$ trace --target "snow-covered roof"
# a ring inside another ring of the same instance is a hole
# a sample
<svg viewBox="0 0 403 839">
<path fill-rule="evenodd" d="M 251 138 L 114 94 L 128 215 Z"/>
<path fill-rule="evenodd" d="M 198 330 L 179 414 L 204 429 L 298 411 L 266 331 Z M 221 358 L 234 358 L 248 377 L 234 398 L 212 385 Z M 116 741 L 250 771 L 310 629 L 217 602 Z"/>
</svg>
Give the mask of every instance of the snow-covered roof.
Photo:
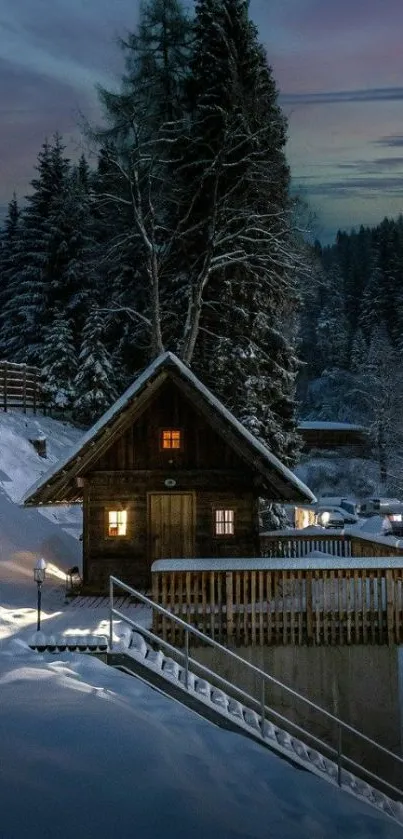
<svg viewBox="0 0 403 839">
<path fill-rule="evenodd" d="M 170 371 L 177 375 L 202 397 L 206 405 L 228 425 L 253 453 L 261 471 L 267 470 L 277 475 L 281 482 L 293 491 L 293 499 L 300 501 L 316 501 L 315 497 L 311 490 L 262 443 L 238 421 L 235 417 L 194 374 L 177 356 L 170 352 L 165 352 L 156 358 L 136 379 L 122 395 L 83 436 L 62 461 L 51 467 L 28 491 L 20 501 L 25 504 L 59 503 L 65 499 L 50 498 L 50 493 L 44 494 L 43 489 L 48 489 L 63 477 L 67 480 L 84 473 L 85 467 L 96 458 L 96 443 L 103 437 L 107 429 L 111 430 L 118 417 L 132 406 L 134 401 L 149 383 L 161 373 Z"/>
<path fill-rule="evenodd" d="M 340 431 L 348 431 L 346 432 L 354 431 L 367 432 L 367 428 L 365 426 L 341 422 L 321 421 L 304 421 L 299 423 L 298 428 L 300 430 L 321 430 L 325 431 L 329 430 Z"/>
</svg>

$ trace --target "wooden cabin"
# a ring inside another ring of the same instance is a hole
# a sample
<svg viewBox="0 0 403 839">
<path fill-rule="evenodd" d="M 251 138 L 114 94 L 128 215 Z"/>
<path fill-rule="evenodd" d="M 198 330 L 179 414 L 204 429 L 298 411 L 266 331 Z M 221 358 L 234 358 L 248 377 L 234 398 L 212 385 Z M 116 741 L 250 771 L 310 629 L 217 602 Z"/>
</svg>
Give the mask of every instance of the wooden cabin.
<svg viewBox="0 0 403 839">
<path fill-rule="evenodd" d="M 310 490 L 240 423 L 175 355 L 165 352 L 155 360 L 87 433 L 64 460 L 49 471 L 26 495 L 23 504 L 32 506 L 83 503 L 83 578 L 88 590 L 104 591 L 111 573 L 137 588 L 150 589 L 152 563 L 157 559 L 211 557 L 252 557 L 260 555 L 258 503 L 259 496 L 277 502 L 309 502 L 315 499 Z"/>
</svg>

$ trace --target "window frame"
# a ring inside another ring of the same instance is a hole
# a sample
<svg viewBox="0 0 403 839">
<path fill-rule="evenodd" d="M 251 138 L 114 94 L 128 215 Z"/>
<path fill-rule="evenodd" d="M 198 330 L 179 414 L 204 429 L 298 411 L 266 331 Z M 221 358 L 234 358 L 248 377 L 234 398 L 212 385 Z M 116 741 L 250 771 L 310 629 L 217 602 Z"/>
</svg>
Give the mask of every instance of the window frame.
<svg viewBox="0 0 403 839">
<path fill-rule="evenodd" d="M 109 506 L 105 509 L 106 517 L 106 538 L 113 540 L 119 539 L 124 539 L 128 537 L 128 522 L 129 524 L 128 509 L 126 508 L 119 508 L 118 506 L 110 507 Z M 116 524 L 119 531 L 119 515 L 125 514 L 125 533 L 111 533 L 111 521 L 110 517 L 112 513 L 116 514 Z"/>
<path fill-rule="evenodd" d="M 183 452 L 184 448 L 184 437 L 183 428 L 178 426 L 164 426 L 159 429 L 159 450 L 165 453 Z M 179 447 L 166 447 L 163 445 L 164 439 L 164 433 L 179 433 Z"/>
<path fill-rule="evenodd" d="M 219 539 L 225 539 L 223 538 L 231 539 L 235 537 L 236 511 L 235 507 L 214 506 L 212 513 L 213 537 Z M 217 513 L 222 513 L 223 517 L 221 521 L 217 518 Z M 217 529 L 220 525 L 224 528 L 222 532 L 217 532 Z M 226 514 L 232 514 L 227 521 L 226 519 Z M 227 525 L 232 528 L 229 532 L 226 529 Z"/>
</svg>

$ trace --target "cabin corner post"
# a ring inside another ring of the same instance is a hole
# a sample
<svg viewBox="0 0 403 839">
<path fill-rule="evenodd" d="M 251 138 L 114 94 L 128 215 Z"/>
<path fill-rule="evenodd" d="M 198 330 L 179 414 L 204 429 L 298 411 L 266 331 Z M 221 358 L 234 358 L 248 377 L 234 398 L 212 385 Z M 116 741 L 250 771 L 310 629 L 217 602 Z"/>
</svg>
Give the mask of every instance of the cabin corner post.
<svg viewBox="0 0 403 839">
<path fill-rule="evenodd" d="M 83 483 L 83 521 L 82 544 L 82 573 L 84 586 L 90 584 L 89 573 L 90 545 L 90 487 L 86 480 Z"/>
</svg>

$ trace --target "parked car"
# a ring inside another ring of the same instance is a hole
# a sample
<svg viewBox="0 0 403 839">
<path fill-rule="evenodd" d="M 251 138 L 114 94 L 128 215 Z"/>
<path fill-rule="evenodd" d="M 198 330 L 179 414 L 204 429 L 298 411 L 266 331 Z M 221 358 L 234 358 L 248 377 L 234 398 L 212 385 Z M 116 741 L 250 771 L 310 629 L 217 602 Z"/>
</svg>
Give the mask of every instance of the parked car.
<svg viewBox="0 0 403 839">
<path fill-rule="evenodd" d="M 398 537 L 403 537 L 403 504 L 401 503 L 394 505 L 389 505 L 384 521 L 384 533 Z"/>
<path fill-rule="evenodd" d="M 323 503 L 316 505 L 317 520 L 317 524 L 328 529 L 337 529 L 342 528 L 347 524 L 355 524 L 358 520 L 358 516 L 347 511 L 347 510 L 340 506 L 324 505 Z"/>
<path fill-rule="evenodd" d="M 353 498 L 349 498 L 338 496 L 322 496 L 318 498 L 318 503 L 321 507 L 330 505 L 333 508 L 341 508 L 349 513 L 354 516 L 357 516 L 359 511 L 359 501 Z"/>
<path fill-rule="evenodd" d="M 387 515 L 392 508 L 401 503 L 399 499 L 383 497 L 370 497 L 359 504 L 359 516 Z"/>
</svg>

